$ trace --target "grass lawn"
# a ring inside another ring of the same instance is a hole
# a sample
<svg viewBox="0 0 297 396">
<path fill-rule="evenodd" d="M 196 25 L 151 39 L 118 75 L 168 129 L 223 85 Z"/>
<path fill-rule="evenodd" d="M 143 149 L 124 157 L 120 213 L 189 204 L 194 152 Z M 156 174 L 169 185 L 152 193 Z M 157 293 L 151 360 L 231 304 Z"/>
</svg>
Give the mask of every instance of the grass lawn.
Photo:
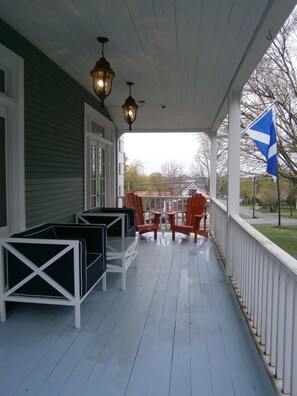
<svg viewBox="0 0 297 396">
<path fill-rule="evenodd" d="M 273 242 L 285 251 L 296 259 L 297 259 L 297 227 L 281 226 L 282 227 L 274 226 L 268 226 L 256 225 L 255 228 Z"/>
<path fill-rule="evenodd" d="M 297 210 L 293 208 L 292 213 L 292 217 L 291 214 L 291 209 L 288 207 L 281 207 L 281 216 L 295 218 L 297 218 Z"/>
</svg>

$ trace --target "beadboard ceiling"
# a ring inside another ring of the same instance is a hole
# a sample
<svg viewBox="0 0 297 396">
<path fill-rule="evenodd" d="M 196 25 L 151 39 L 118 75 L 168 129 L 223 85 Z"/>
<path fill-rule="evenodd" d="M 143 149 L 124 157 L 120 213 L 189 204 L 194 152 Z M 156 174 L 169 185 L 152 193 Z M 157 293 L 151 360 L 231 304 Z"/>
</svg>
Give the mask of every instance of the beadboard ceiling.
<svg viewBox="0 0 297 396">
<path fill-rule="evenodd" d="M 137 119 L 133 125 L 133 131 L 194 131 L 209 130 L 217 126 L 226 113 L 226 101 L 230 87 L 241 88 L 271 42 L 269 38 L 274 37 L 296 4 L 294 0 L 84 0 L 0 0 L 0 17 L 34 44 L 88 90 L 93 93 L 90 71 L 101 56 L 101 46 L 97 41 L 97 36 L 106 36 L 110 40 L 105 46 L 105 56 L 116 74 L 112 92 L 105 103 L 118 130 L 127 130 L 127 125 L 123 119 L 121 107 L 128 95 L 127 81 L 133 81 L 132 96 L 138 101 L 145 101 L 139 108 Z"/>
</svg>

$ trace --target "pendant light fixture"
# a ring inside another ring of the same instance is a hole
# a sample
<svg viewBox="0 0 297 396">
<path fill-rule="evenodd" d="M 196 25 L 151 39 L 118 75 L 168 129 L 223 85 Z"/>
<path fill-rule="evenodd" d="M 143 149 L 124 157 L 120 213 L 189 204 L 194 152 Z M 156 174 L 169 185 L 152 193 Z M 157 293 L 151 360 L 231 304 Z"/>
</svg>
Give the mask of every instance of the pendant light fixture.
<svg viewBox="0 0 297 396">
<path fill-rule="evenodd" d="M 104 44 L 108 42 L 108 38 L 104 37 L 98 37 L 97 39 L 102 45 L 102 57 L 97 61 L 95 66 L 90 73 L 93 79 L 93 87 L 96 94 L 101 100 L 101 107 L 104 108 L 104 102 L 105 98 L 109 95 L 112 89 L 112 81 L 115 75 L 114 71 L 112 70 L 108 61 L 104 57 Z"/>
<path fill-rule="evenodd" d="M 129 95 L 122 107 L 124 115 L 125 120 L 129 125 L 129 131 L 131 131 L 131 126 L 134 121 L 135 121 L 137 114 L 137 110 L 139 106 L 136 103 L 134 99 L 131 95 L 131 86 L 135 83 L 131 82 L 127 82 L 127 84 L 129 87 Z"/>
</svg>

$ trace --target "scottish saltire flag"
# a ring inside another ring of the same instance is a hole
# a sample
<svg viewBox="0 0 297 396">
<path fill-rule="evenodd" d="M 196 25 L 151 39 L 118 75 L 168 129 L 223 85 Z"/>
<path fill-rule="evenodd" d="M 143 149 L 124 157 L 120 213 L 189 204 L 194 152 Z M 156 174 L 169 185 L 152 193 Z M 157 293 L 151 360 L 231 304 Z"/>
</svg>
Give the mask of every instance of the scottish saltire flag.
<svg viewBox="0 0 297 396">
<path fill-rule="evenodd" d="M 249 126 L 246 131 L 253 140 L 267 160 L 267 173 L 272 174 L 276 179 L 277 175 L 277 146 L 276 135 L 275 118 L 274 105 L 264 112 L 262 116 Z"/>
</svg>

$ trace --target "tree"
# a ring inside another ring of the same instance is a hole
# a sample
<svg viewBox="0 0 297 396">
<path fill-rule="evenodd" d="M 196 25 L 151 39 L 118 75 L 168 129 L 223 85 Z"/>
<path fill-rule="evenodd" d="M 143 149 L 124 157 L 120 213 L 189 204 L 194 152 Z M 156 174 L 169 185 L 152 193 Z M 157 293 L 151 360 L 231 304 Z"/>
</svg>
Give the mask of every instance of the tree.
<svg viewBox="0 0 297 396">
<path fill-rule="evenodd" d="M 275 101 L 276 105 L 276 120 L 278 139 L 279 173 L 282 177 L 290 179 L 297 184 L 297 139 L 296 135 L 297 129 L 297 77 L 294 65 L 296 64 L 296 45 L 295 45 L 297 29 L 297 8 L 288 19 L 278 34 L 244 88 L 241 108 L 243 129 L 249 125 L 267 106 Z M 266 169 L 262 166 L 266 161 L 247 135 L 244 135 L 242 142 L 242 157 L 245 170 L 253 170 L 262 163 L 261 170 Z"/>
<path fill-rule="evenodd" d="M 196 136 L 197 140 L 199 144 L 197 152 L 194 158 L 194 160 L 191 166 L 191 175 L 195 177 L 205 177 L 209 178 L 210 176 L 210 140 L 208 136 L 204 133 L 198 133 Z"/>
<path fill-rule="evenodd" d="M 181 164 L 174 161 L 168 161 L 170 162 L 165 162 L 161 167 L 162 174 L 166 177 L 167 182 L 166 189 L 170 194 L 171 195 L 180 195 L 182 191 L 183 187 L 183 183 L 186 178 L 184 174 L 183 168 Z"/>
<path fill-rule="evenodd" d="M 276 185 L 271 178 L 267 179 L 263 179 L 263 177 L 261 177 L 257 184 L 258 184 L 258 191 L 256 195 L 256 197 L 259 203 L 260 203 L 265 207 L 277 207 L 278 200 L 278 196 L 277 192 Z"/>
<path fill-rule="evenodd" d="M 125 195 L 129 192 L 131 192 L 147 190 L 148 182 L 148 178 L 149 177 L 144 174 L 144 167 L 143 163 L 139 160 L 136 160 L 129 165 L 127 165 L 126 160 L 125 158 L 125 171 L 124 175 L 125 185 L 124 189 L 125 191 Z"/>
<path fill-rule="evenodd" d="M 217 182 L 217 195 L 222 197 L 226 197 L 227 196 L 228 188 L 228 181 L 226 173 L 225 175 L 219 176 Z"/>
<path fill-rule="evenodd" d="M 276 100 L 276 118 L 278 138 L 279 168 L 279 175 L 297 184 L 297 178 L 297 79 L 295 66 L 297 55 L 296 51 L 297 19 L 297 7 L 286 22 L 246 84 L 243 90 L 241 105 L 241 126 L 243 131 L 249 125 L 272 103 Z M 266 160 L 252 140 L 247 134 L 242 134 L 241 145 L 241 173 L 245 176 L 264 174 L 266 170 Z M 217 172 L 219 177 L 227 173 L 227 152 L 228 118 L 225 118 L 218 131 Z M 195 172 L 200 173 L 209 172 L 209 149 L 202 134 L 196 134 L 201 144 L 195 160 Z"/>
<path fill-rule="evenodd" d="M 257 198 L 260 203 L 265 207 L 270 207 L 270 208 L 278 206 L 278 200 L 277 187 L 275 182 L 271 178 L 264 175 L 257 178 Z M 282 178 L 280 181 L 280 199 L 281 203 L 286 203 L 289 193 L 289 184 L 288 180 Z"/>
<path fill-rule="evenodd" d="M 244 205 L 250 205 L 252 202 L 254 194 L 254 182 L 253 178 L 242 178 L 240 182 L 240 197 L 242 200 Z"/>
<path fill-rule="evenodd" d="M 156 172 L 149 175 L 149 180 L 151 188 L 153 191 L 158 193 L 161 194 L 166 191 L 167 185 L 167 179 L 162 173 Z"/>
<path fill-rule="evenodd" d="M 203 133 L 197 133 L 196 138 L 199 143 L 199 147 L 198 149 L 191 167 L 191 176 L 195 177 L 205 177 L 210 179 L 210 140 L 207 134 Z M 226 119 L 218 132 L 218 137 L 217 144 L 218 142 L 217 153 L 217 176 L 219 177 L 226 173 L 227 165 L 227 140 L 228 132 L 227 121 Z"/>
</svg>

